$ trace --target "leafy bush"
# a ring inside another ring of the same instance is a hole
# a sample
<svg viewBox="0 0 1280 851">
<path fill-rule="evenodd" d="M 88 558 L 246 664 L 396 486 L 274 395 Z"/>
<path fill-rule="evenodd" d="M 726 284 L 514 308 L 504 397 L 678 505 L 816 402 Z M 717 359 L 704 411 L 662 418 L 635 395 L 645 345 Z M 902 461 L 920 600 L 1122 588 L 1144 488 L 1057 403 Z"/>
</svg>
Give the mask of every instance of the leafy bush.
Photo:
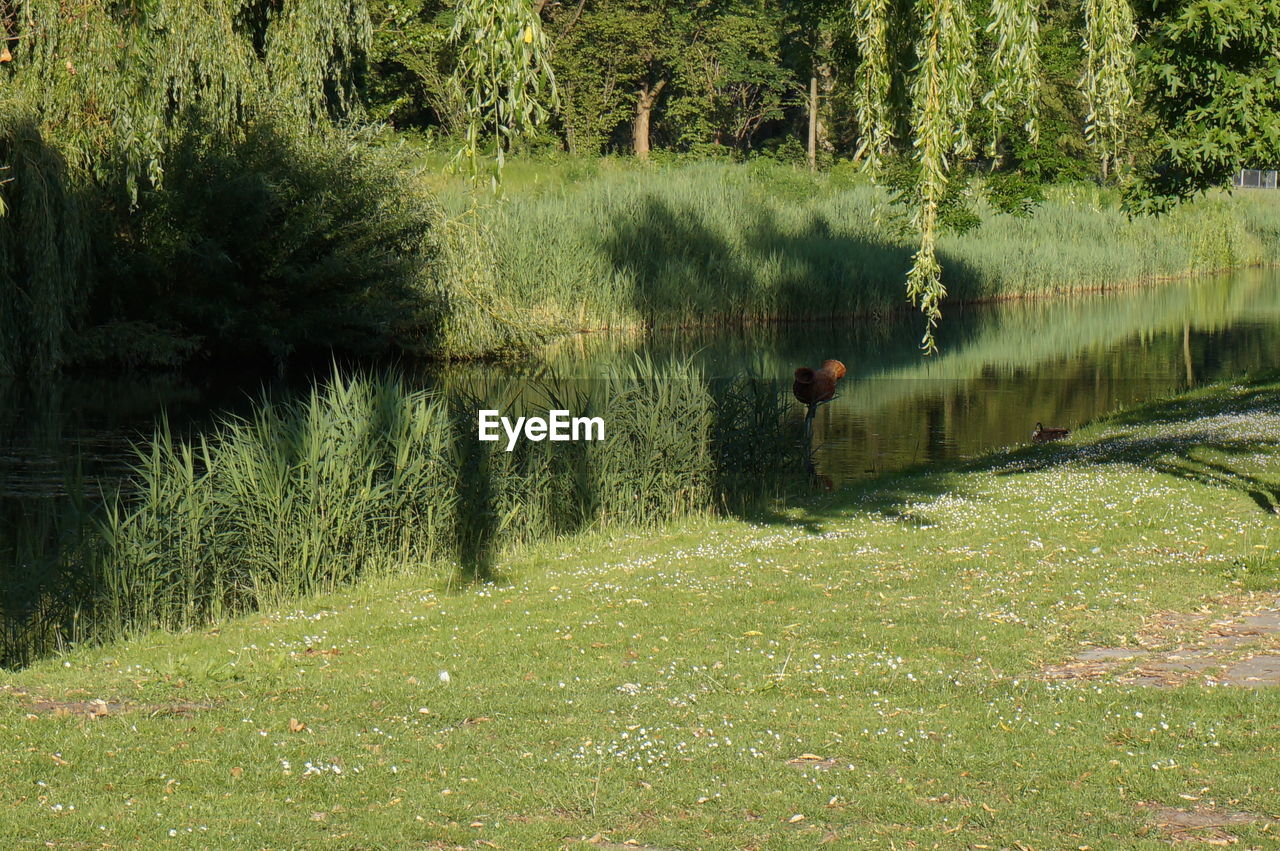
<svg viewBox="0 0 1280 851">
<path fill-rule="evenodd" d="M 255 355 L 280 360 L 296 352 L 340 350 L 371 354 L 389 349 L 397 337 L 429 318 L 424 282 L 434 257 L 430 237 L 437 210 L 392 153 L 370 148 L 362 138 L 341 139 L 291 135 L 272 124 L 258 124 L 241 139 L 229 140 L 212 133 L 192 133 L 172 153 L 165 188 L 142 193 L 136 218 L 112 268 L 120 271 L 105 286 L 118 317 L 173 329 L 184 338 L 200 340 L 206 352 L 215 357 Z"/>
</svg>

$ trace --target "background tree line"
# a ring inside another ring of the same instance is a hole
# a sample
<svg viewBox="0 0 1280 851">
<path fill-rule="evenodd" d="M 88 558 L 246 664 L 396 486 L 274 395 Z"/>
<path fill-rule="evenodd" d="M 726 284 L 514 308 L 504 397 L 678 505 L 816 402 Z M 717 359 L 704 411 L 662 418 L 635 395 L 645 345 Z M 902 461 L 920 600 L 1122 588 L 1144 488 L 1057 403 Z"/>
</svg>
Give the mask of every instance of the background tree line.
<svg viewBox="0 0 1280 851">
<path fill-rule="evenodd" d="M 1280 0 L 789 0 L 208 0 L 0 0 L 0 374 L 45 373 L 70 363 L 177 364 L 199 357 L 224 363 L 250 358 L 281 362 L 300 353 L 437 353 L 439 336 L 468 326 L 458 312 L 498 304 L 487 290 L 468 301 L 457 280 L 489 275 L 444 220 L 406 153 L 389 144 L 383 126 L 463 145 L 474 172 L 485 141 L 590 155 L 610 153 L 862 161 L 902 200 L 920 237 L 906 291 L 934 322 L 944 293 L 934 232 L 973 221 L 963 177 L 974 169 L 988 173 L 992 198 L 1012 211 L 1027 208 L 1039 182 L 1122 175 L 1132 209 L 1156 209 L 1224 181 L 1234 168 L 1280 164 Z"/>
<path fill-rule="evenodd" d="M 738 158 L 761 155 L 800 162 L 808 156 L 808 127 L 816 100 L 815 147 L 819 161 L 857 156 L 861 131 L 854 106 L 853 74 L 859 62 L 850 3 L 752 0 L 703 0 L 687 3 L 628 0 L 541 0 L 535 2 L 549 38 L 561 106 L 532 146 L 560 149 L 576 155 L 631 154 L 646 158 L 651 150 Z M 369 67 L 368 97 L 371 114 L 401 130 L 436 136 L 457 134 L 464 117 L 450 84 L 454 56 L 449 37 L 454 5 L 450 0 L 376 0 L 372 7 L 374 35 Z M 983 166 L 1022 171 L 1037 181 L 1085 179 L 1097 173 L 1086 142 L 1087 107 L 1077 85 L 1084 68 L 1079 3 L 1053 0 L 1041 8 L 1040 49 L 1045 83 L 1039 115 L 1042 131 L 1035 142 L 1020 128 L 1002 139 L 995 156 L 984 157 Z M 979 150 L 987 151 L 994 115 L 980 104 L 975 125 Z M 908 54 L 918 34 L 908 26 L 896 29 L 894 51 Z M 901 77 L 893 81 L 897 101 L 905 108 L 905 83 Z M 1151 121 L 1138 109 L 1132 117 L 1135 132 Z M 901 20 L 913 20 L 905 5 Z"/>
</svg>

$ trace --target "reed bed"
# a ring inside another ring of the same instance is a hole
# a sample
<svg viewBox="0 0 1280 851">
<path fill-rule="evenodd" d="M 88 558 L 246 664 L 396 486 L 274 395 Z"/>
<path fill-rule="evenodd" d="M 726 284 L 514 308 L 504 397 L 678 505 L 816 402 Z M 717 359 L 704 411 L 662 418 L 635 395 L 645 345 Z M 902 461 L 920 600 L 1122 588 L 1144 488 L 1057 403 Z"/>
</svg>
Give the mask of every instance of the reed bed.
<svg viewBox="0 0 1280 851">
<path fill-rule="evenodd" d="M 622 525 L 641 528 L 749 499 L 740 489 L 750 482 L 754 490 L 795 465 L 798 433 L 779 385 L 747 378 L 714 383 L 687 362 L 660 369 L 640 358 L 597 379 L 496 379 L 446 391 L 409 389 L 397 376 L 334 376 L 305 396 L 288 402 L 263 401 L 249 417 L 226 420 L 208 434 L 179 440 L 166 425 L 137 449 L 133 473 L 103 505 L 62 505 L 65 516 L 41 516 L 35 524 L 8 524 L 31 533 L 0 544 L 0 565 L 13 576 L 46 577 L 38 586 L 10 584 L 0 607 L 4 664 L 18 664 L 71 643 L 102 640 L 152 628 L 182 630 L 395 570 L 457 575 L 464 581 L 487 580 L 501 573 L 502 554 L 517 546 L 583 530 Z M 495 408 L 507 416 L 540 415 L 553 408 L 605 419 L 605 440 L 579 443 L 520 442 L 514 447 L 477 440 L 477 409 Z"/>
<path fill-rule="evenodd" d="M 452 231 L 440 262 L 436 286 L 453 295 L 467 332 L 441 335 L 436 352 L 452 357 L 482 356 L 525 341 L 602 327 L 679 327 L 879 314 L 904 307 L 903 279 L 914 247 L 900 212 L 882 191 L 856 178 L 802 173 L 786 167 L 763 168 L 706 162 L 662 169 L 606 169 L 579 179 L 523 184 L 500 200 L 475 198 L 447 184 L 436 188 L 452 228 L 464 225 L 469 238 L 459 243 Z M 979 202 L 980 226 L 941 240 L 944 281 L 954 302 L 1087 290 L 1280 261 L 1280 199 L 1266 193 L 1211 196 L 1179 208 L 1168 216 L 1128 218 L 1120 209 L 1116 193 L 1091 186 L 1052 187 L 1046 200 L 1025 217 L 1000 214 Z"/>
</svg>

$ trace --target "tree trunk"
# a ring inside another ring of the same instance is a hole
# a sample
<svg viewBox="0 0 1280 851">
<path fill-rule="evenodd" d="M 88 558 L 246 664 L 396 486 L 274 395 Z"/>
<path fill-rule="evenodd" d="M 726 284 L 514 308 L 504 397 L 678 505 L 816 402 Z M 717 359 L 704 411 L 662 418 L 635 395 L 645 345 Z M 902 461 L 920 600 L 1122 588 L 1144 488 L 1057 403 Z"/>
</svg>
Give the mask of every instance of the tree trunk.
<svg viewBox="0 0 1280 851">
<path fill-rule="evenodd" d="M 661 91 L 666 84 L 666 80 L 661 80 L 651 88 L 647 82 L 643 84 L 638 94 L 635 120 L 633 126 L 633 146 L 635 155 L 638 159 L 647 160 L 650 152 L 650 121 L 653 108 Z"/>
<path fill-rule="evenodd" d="M 817 170 L 818 107 L 818 80 L 816 76 L 811 76 L 810 82 L 809 99 L 808 132 L 807 148 L 809 168 L 812 172 Z"/>
<path fill-rule="evenodd" d="M 824 113 L 829 112 L 836 80 L 835 67 L 831 61 L 823 61 L 818 65 L 816 72 L 818 79 L 818 99 L 815 103 L 816 121 L 816 148 L 828 154 L 834 153 L 835 149 L 829 130 L 829 121 L 824 118 Z M 825 27 L 821 34 L 823 55 L 829 57 L 834 48 L 834 35 Z"/>
</svg>

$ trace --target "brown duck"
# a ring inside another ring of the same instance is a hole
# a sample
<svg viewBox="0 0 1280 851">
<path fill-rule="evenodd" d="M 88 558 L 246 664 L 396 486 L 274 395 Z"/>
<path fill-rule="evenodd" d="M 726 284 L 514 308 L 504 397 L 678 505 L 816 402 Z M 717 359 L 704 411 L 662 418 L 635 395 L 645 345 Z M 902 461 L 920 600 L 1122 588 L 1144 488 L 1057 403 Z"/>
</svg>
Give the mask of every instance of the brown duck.
<svg viewBox="0 0 1280 851">
<path fill-rule="evenodd" d="M 816 370 L 806 367 L 796 369 L 794 375 L 793 393 L 798 400 L 808 406 L 828 401 L 834 397 L 836 384 L 846 373 L 846 367 L 838 360 L 828 359 Z"/>
<path fill-rule="evenodd" d="M 1033 442 L 1046 442 L 1061 439 L 1066 437 L 1070 434 L 1070 430 L 1065 428 L 1046 428 L 1038 421 L 1035 430 L 1032 435 Z"/>
</svg>

